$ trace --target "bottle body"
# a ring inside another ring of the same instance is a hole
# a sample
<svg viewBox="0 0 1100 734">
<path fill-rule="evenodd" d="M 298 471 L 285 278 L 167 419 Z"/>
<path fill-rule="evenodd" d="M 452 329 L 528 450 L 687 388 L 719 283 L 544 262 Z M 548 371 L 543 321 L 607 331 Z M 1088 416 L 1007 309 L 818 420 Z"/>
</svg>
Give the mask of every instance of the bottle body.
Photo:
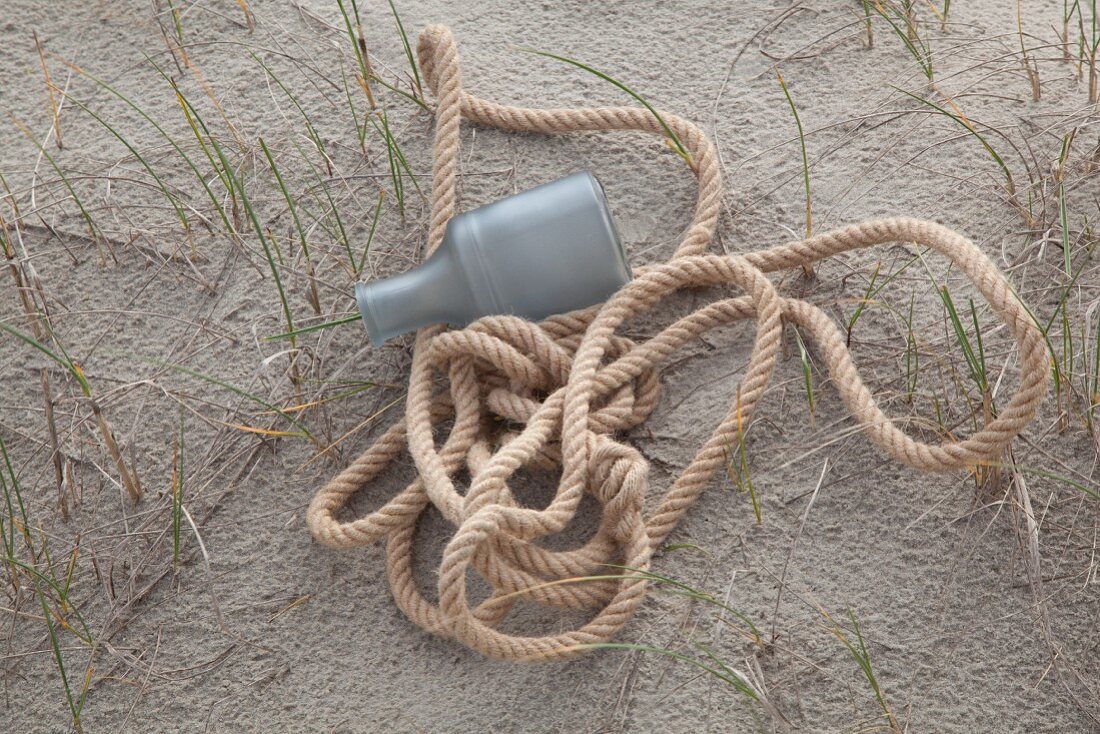
<svg viewBox="0 0 1100 734">
<path fill-rule="evenodd" d="M 589 172 L 583 171 L 459 215 L 449 221 L 442 246 L 421 266 L 394 278 L 356 286 L 356 297 L 371 340 L 377 345 L 396 335 L 435 323 L 448 323 L 461 326 L 488 314 L 511 314 L 533 320 L 594 305 L 606 299 L 631 278 L 630 269 L 601 185 Z"/>
</svg>

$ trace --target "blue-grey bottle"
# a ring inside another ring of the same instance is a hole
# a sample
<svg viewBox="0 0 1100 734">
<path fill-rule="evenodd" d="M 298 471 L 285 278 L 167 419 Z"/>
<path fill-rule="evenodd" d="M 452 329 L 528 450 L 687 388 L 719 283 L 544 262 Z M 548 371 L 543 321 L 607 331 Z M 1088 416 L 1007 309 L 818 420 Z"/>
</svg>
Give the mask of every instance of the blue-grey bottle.
<svg viewBox="0 0 1100 734">
<path fill-rule="evenodd" d="M 393 337 L 437 322 L 463 326 L 485 315 L 511 314 L 535 320 L 601 303 L 631 279 L 631 271 L 601 185 L 591 173 L 583 171 L 458 215 L 449 221 L 441 247 L 419 267 L 397 276 L 356 286 L 356 300 L 372 343 L 379 345 Z"/>
</svg>

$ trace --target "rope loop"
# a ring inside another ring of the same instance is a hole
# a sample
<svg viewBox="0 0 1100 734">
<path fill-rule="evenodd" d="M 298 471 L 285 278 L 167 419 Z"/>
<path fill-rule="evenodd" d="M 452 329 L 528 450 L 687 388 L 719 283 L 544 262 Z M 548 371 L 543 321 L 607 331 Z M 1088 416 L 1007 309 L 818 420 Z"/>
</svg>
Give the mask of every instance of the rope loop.
<svg viewBox="0 0 1100 734">
<path fill-rule="evenodd" d="M 876 220 L 738 256 L 706 254 L 717 225 L 722 189 L 715 149 L 705 134 L 691 122 L 664 112 L 659 115 L 687 149 L 699 187 L 693 215 L 671 260 L 636 270 L 636 277 L 601 307 L 555 316 L 536 324 L 508 316 L 490 316 L 456 332 L 430 326 L 416 335 L 405 416 L 315 495 L 306 517 L 315 539 L 331 547 L 354 549 L 385 538 L 387 576 L 397 605 L 412 621 L 432 633 L 454 639 L 486 655 L 509 660 L 564 659 L 611 638 L 633 615 L 646 593 L 649 560 L 725 462 L 728 449 L 742 439 L 778 361 L 784 321 L 797 324 L 825 361 L 833 382 L 855 420 L 882 449 L 902 463 L 927 471 L 950 471 L 996 460 L 1036 413 L 1047 391 L 1048 361 L 1044 338 L 1026 309 L 993 263 L 971 241 L 938 224 L 906 218 Z M 932 446 L 909 437 L 883 412 L 859 375 L 840 329 L 822 310 L 805 301 L 780 296 L 766 273 L 800 266 L 845 252 L 895 242 L 925 245 L 951 260 L 974 284 L 1015 338 L 1020 356 L 1020 383 L 1000 415 L 968 438 Z M 660 396 L 659 367 L 670 355 L 711 329 L 743 319 L 755 319 L 757 327 L 749 362 L 726 416 L 659 500 L 648 506 L 648 461 L 618 437 L 647 420 Z M 417 48 L 420 67 L 437 102 L 428 255 L 437 248 L 455 208 L 460 119 L 504 130 L 553 134 L 586 131 L 636 130 L 664 136 L 667 131 L 655 114 L 643 108 L 530 109 L 498 104 L 469 95 L 462 87 L 457 47 L 449 30 L 437 24 L 422 31 Z M 707 304 L 639 343 L 617 333 L 623 322 L 654 307 L 680 289 L 733 285 L 744 293 Z M 439 567 L 438 605 L 425 600 L 413 578 L 414 534 L 419 517 L 432 505 L 455 527 Z M 596 610 L 584 625 L 552 634 L 513 635 L 497 629 L 519 600 L 565 609 Z M 414 460 L 418 478 L 374 512 L 348 521 L 338 519 L 350 497 L 365 489 L 405 452 Z M 597 530 L 581 547 L 551 551 L 542 541 L 569 528 L 586 493 L 597 501 L 601 514 Z M 511 492 L 523 472 L 558 474 L 554 494 L 543 508 L 527 506 Z M 471 568 L 493 588 L 488 597 L 474 604 L 467 589 Z M 449 420 L 446 438 L 437 446 L 433 427 Z M 465 491 L 460 491 L 458 476 L 469 475 Z M 443 376 L 446 390 L 435 389 Z"/>
</svg>

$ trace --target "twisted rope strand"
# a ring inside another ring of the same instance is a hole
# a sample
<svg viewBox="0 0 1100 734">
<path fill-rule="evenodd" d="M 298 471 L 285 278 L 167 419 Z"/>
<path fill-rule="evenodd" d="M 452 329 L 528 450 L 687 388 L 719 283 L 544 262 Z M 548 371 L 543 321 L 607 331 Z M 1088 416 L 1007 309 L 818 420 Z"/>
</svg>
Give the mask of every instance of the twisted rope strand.
<svg viewBox="0 0 1100 734">
<path fill-rule="evenodd" d="M 996 460 L 1036 413 L 1047 389 L 1048 363 L 1043 336 L 996 266 L 970 240 L 937 224 L 902 217 L 871 221 L 737 257 L 706 254 L 717 225 L 722 188 L 715 149 L 705 134 L 688 120 L 661 112 L 661 117 L 687 149 L 699 187 L 693 217 L 671 260 L 644 268 L 602 307 L 552 317 L 537 325 L 508 315 L 487 317 L 458 332 L 430 326 L 416 335 L 405 416 L 316 494 L 306 515 L 313 537 L 334 548 L 357 548 L 385 538 L 387 575 L 396 604 L 412 621 L 432 633 L 457 640 L 486 655 L 511 660 L 568 658 L 588 644 L 609 640 L 632 616 L 646 593 L 644 573 L 577 584 L 556 583 L 594 574 L 608 575 L 608 563 L 646 571 L 652 555 L 702 493 L 749 422 L 768 385 L 781 348 L 783 322 L 794 323 L 813 342 L 853 418 L 885 452 L 901 462 L 925 471 L 950 471 Z M 909 437 L 882 411 L 860 377 L 839 328 L 823 311 L 807 302 L 780 296 L 766 274 L 852 251 L 894 242 L 909 242 L 931 248 L 954 263 L 971 280 L 1015 338 L 1020 354 L 1020 385 L 1000 415 L 966 439 L 932 446 Z M 743 319 L 755 319 L 758 331 L 735 404 L 655 507 L 646 507 L 648 464 L 637 450 L 613 438 L 643 422 L 657 405 L 660 389 L 657 368 L 667 357 L 708 330 Z M 437 101 L 432 211 L 426 253 L 437 249 L 454 210 L 460 119 L 504 130 L 556 134 L 583 131 L 637 130 L 664 136 L 665 129 L 651 112 L 640 108 L 534 109 L 503 105 L 475 97 L 463 90 L 456 44 L 447 28 L 433 25 L 422 32 L 417 48 L 420 66 Z M 706 305 L 638 344 L 616 333 L 620 325 L 683 288 L 737 285 L 745 294 Z M 438 606 L 422 597 L 411 572 L 416 523 L 428 506 L 435 506 L 455 528 L 439 567 Z M 497 629 L 519 598 L 553 607 L 598 610 L 582 627 L 544 636 L 509 635 Z M 407 450 L 416 465 L 418 478 L 375 512 L 346 522 L 336 519 L 351 497 L 368 486 Z M 582 547 L 551 551 L 538 542 L 570 525 L 585 493 L 602 507 L 598 530 Z M 562 472 L 552 501 L 543 509 L 522 506 L 508 484 L 524 468 Z M 494 590 L 482 603 L 471 606 L 466 584 L 472 567 Z M 451 421 L 443 444 L 437 447 L 433 427 Z M 439 374 L 447 377 L 447 391 L 437 394 L 433 388 Z M 470 475 L 465 494 L 456 487 L 456 475 Z"/>
</svg>

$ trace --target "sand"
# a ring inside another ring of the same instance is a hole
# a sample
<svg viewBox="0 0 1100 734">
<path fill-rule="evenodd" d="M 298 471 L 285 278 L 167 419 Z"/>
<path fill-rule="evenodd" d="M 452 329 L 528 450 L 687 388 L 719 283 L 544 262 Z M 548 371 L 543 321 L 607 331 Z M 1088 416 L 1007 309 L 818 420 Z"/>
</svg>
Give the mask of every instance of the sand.
<svg viewBox="0 0 1100 734">
<path fill-rule="evenodd" d="M 252 30 L 236 2 L 175 3 L 190 68 L 185 67 L 168 2 L 6 3 L 0 13 L 0 167 L 22 212 L 17 232 L 9 200 L 0 204 L 22 273 L 35 275 L 58 340 L 83 370 L 146 494 L 130 502 L 74 377 L 9 333 L 0 338 L 0 427 L 39 547 L 46 537 L 56 578 L 66 579 L 93 646 L 58 625 L 58 644 L 84 731 L 586 732 L 865 731 L 890 729 L 872 688 L 829 620 L 857 647 L 856 619 L 887 708 L 907 731 L 1096 731 L 1100 710 L 1098 501 L 1074 485 L 1030 471 L 977 486 L 972 474 L 922 475 L 892 462 L 855 430 L 812 349 L 813 415 L 794 336 L 746 443 L 763 522 L 728 478 L 716 480 L 655 560 L 654 568 L 727 601 L 761 630 L 759 646 L 698 601 L 654 592 L 618 639 L 697 655 L 696 642 L 756 678 L 780 717 L 695 668 L 649 652 L 603 651 L 563 665 L 500 664 L 418 630 L 395 609 L 384 581 L 382 547 L 339 553 L 311 541 L 303 515 L 312 493 L 400 414 L 411 340 L 371 349 L 357 323 L 302 337 L 302 400 L 333 399 L 300 414 L 323 446 L 339 441 L 322 459 L 306 439 L 257 433 L 294 427 L 214 379 L 283 407 L 297 404 L 284 343 L 261 340 L 286 328 L 267 260 L 252 229 L 235 245 L 185 161 L 137 112 L 66 65 L 66 60 L 114 85 L 181 142 L 219 198 L 226 195 L 169 89 L 142 54 L 176 78 L 232 159 L 262 222 L 279 244 L 292 313 L 304 324 L 312 315 L 297 233 L 257 142 L 262 136 L 302 205 L 319 212 L 317 182 L 326 180 L 357 256 L 366 241 L 380 189 L 388 191 L 363 277 L 398 272 L 414 262 L 423 244 L 428 206 L 406 178 L 406 218 L 398 214 L 385 148 L 372 128 L 361 151 L 341 79 L 356 68 L 335 1 L 251 2 Z M 487 98 L 537 106 L 629 103 L 623 92 L 573 67 L 514 50 L 523 44 L 581 59 L 627 83 L 657 106 L 697 120 L 717 140 L 728 184 L 719 247 L 734 254 L 802 235 L 807 219 L 796 124 L 773 69 L 778 64 L 806 128 L 815 232 L 869 217 L 902 214 L 934 219 L 970 235 L 1004 268 L 1043 324 L 1055 315 L 1065 279 L 1056 173 L 1063 136 L 1079 128 L 1064 168 L 1067 233 L 1077 278 L 1066 300 L 1075 356 L 1074 397 L 1052 400 L 1013 451 L 1016 462 L 1094 489 L 1097 445 L 1084 420 L 1099 287 L 1083 217 L 1096 218 L 1094 106 L 1088 103 L 1088 69 L 1061 58 L 1061 4 L 1025 2 L 1021 14 L 1029 62 L 1039 76 L 1038 102 L 1021 56 L 1015 3 L 986 0 L 955 4 L 943 29 L 926 4 L 915 3 L 920 35 L 933 47 L 935 89 L 889 25 L 877 17 L 870 49 L 859 2 L 533 3 L 401 0 L 398 6 L 410 35 L 432 21 L 451 25 L 461 45 L 467 86 Z M 464 127 L 461 205 L 471 207 L 585 167 L 601 177 L 635 264 L 668 258 L 687 218 L 695 183 L 683 163 L 657 140 L 627 133 L 544 138 Z M 937 417 L 959 436 L 972 430 L 968 397 L 980 403 L 932 282 L 918 261 L 874 295 L 853 329 L 853 352 L 876 396 L 918 436 L 935 439 Z M 630 439 L 652 463 L 653 495 L 665 487 L 733 401 L 753 332 L 744 324 L 715 332 L 683 352 L 664 371 L 662 405 Z M 74 724 L 40 602 L 24 571 L 3 574 L 0 731 L 63 732 Z M 870 288 L 914 258 L 899 246 L 844 258 L 778 280 L 847 323 Z M 304 214 L 325 315 L 348 313 L 353 280 L 343 243 Z M 59 150 L 33 30 L 54 82 L 112 125 L 193 208 L 191 236 L 135 155 L 73 100 L 61 105 Z M 408 91 L 406 59 L 385 3 L 360 2 L 370 56 L 378 75 Z M 427 192 L 431 118 L 396 93 L 381 91 L 407 162 Z M 1002 404 L 1015 382 L 1016 357 L 986 309 L 978 308 L 990 374 Z M 1020 207 L 1010 202 L 1001 168 L 966 129 L 893 88 L 963 111 L 1012 170 Z M 434 514 L 422 524 L 421 585 L 429 590 L 448 527 Z M 172 477 L 182 418 L 185 488 L 179 565 L 173 564 Z M 298 99 L 332 158 L 331 179 L 297 109 L 248 53 L 261 57 Z M 8 271 L 0 273 L 0 319 L 29 334 L 30 326 Z M 62 519 L 41 374 L 49 376 L 69 520 Z M 37 138 L 68 177 L 102 234 L 98 247 L 58 174 L 20 126 Z M 414 474 L 407 461 L 356 506 L 367 512 Z M 968 289 L 941 259 L 928 264 L 969 318 Z M 549 631 L 578 620 L 531 610 L 522 624 Z M 672 304 L 627 329 L 643 336 L 677 310 Z M 80 627 L 49 591 L 52 618 Z M 912 401 L 907 354 L 920 357 Z M 1022 498 L 1026 492 L 1038 530 L 1029 533 Z M 711 296 L 697 292 L 679 298 L 680 310 Z M 1057 355 L 1067 351 L 1057 324 L 1051 334 Z M 351 82 L 352 102 L 361 113 L 366 99 Z"/>
</svg>

